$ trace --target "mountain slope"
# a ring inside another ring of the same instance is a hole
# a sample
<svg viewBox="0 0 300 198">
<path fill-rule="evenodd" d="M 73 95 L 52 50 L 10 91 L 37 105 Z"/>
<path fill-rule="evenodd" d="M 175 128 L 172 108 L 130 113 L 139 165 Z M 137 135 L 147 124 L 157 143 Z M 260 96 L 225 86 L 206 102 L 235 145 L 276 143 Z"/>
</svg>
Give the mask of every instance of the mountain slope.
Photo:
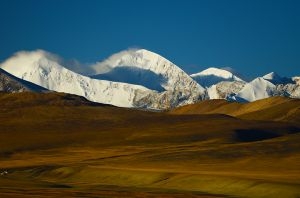
<svg viewBox="0 0 300 198">
<path fill-rule="evenodd" d="M 198 103 L 184 106 L 169 112 L 172 114 L 224 114 L 241 118 L 245 119 L 256 120 L 266 120 L 287 121 L 291 122 L 300 123 L 300 99 L 293 99 L 282 97 L 271 97 L 252 102 L 246 103 L 229 102 L 225 100 L 212 100 L 202 101 Z"/>
<path fill-rule="evenodd" d="M 209 99 L 231 99 L 234 95 L 242 90 L 246 84 L 246 82 L 242 81 L 224 81 L 220 82 L 207 88 Z"/>
<path fill-rule="evenodd" d="M 131 83 L 141 85 L 150 89 L 158 91 L 160 95 L 153 96 L 145 98 L 148 102 L 155 105 L 155 99 L 160 104 L 166 106 L 162 108 L 174 107 L 192 103 L 206 98 L 206 93 L 204 88 L 196 82 L 180 68 L 165 58 L 153 52 L 143 49 L 139 49 L 137 50 L 130 50 L 121 52 L 113 55 L 102 62 L 98 63 L 93 66 L 96 74 L 92 76 L 92 78 L 108 80 L 119 82 Z"/>
<path fill-rule="evenodd" d="M 38 92 L 45 91 L 46 89 L 42 87 L 38 86 L 34 84 L 18 78 L 8 73 L 0 68 L 0 92 L 18 92 L 31 91 Z"/>
<path fill-rule="evenodd" d="M 204 92 L 203 88 L 192 80 L 192 78 L 188 75 L 181 69 L 177 66 L 168 60 L 161 56 L 153 52 L 143 49 L 134 50 L 124 51 L 113 55 L 104 61 L 94 65 L 93 67 L 98 75 L 92 76 L 100 79 L 104 78 L 108 78 L 113 81 L 127 82 L 133 79 L 139 83 L 146 87 L 152 86 L 148 84 L 159 83 L 161 87 L 165 90 L 169 90 L 188 89 L 188 87 L 191 87 L 199 92 Z M 124 74 L 129 69 L 128 75 Z M 153 81 L 149 81 L 148 77 L 149 78 Z"/>
<path fill-rule="evenodd" d="M 139 61 L 146 64 L 149 70 L 155 66 L 152 70 L 158 73 L 168 80 L 161 84 L 167 91 L 158 92 L 139 85 L 97 79 L 84 76 L 71 71 L 65 68 L 57 56 L 41 50 L 30 52 L 21 52 L 12 57 L 0 65 L 2 69 L 17 77 L 31 82 L 50 90 L 78 95 L 86 98 L 91 101 L 123 107 L 129 107 L 155 109 L 167 109 L 186 104 L 190 104 L 205 98 L 205 90 L 180 69 L 176 66 L 154 53 L 143 50 L 138 51 L 138 55 L 143 55 Z M 153 65 L 153 61 L 158 61 L 157 65 Z M 139 67 L 145 67 L 144 64 Z M 141 62 L 137 62 L 137 66 Z"/>
<path fill-rule="evenodd" d="M 73 72 L 65 68 L 61 65 L 59 63 L 52 54 L 41 50 L 38 51 L 17 53 L 15 56 L 5 61 L 1 66 L 2 69 L 17 77 L 31 82 L 50 90 L 74 94 L 76 95 L 83 96 L 91 101 L 109 104 L 124 107 L 135 107 L 134 101 L 139 99 L 150 93 L 152 91 L 142 86 L 106 81 L 102 81 L 83 76 Z"/>
<path fill-rule="evenodd" d="M 282 77 L 277 74 L 278 73 L 272 72 L 270 73 L 269 73 L 263 76 L 262 79 L 263 77 L 266 81 L 267 80 L 276 85 L 279 84 L 284 84 L 293 83 L 293 80 L 290 78 Z"/>
<path fill-rule="evenodd" d="M 263 78 L 259 77 L 250 82 L 245 85 L 241 91 L 236 94 L 233 98 L 238 101 L 245 101 L 249 102 L 261 99 L 271 97 L 275 89 L 275 85 L 268 81 Z"/>
</svg>

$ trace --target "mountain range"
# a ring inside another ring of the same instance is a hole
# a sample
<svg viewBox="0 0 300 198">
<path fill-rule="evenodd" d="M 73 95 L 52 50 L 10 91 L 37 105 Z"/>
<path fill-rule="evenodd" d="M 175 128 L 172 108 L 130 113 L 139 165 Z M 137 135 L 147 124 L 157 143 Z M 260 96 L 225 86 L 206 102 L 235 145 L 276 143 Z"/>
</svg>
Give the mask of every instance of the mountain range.
<svg viewBox="0 0 300 198">
<path fill-rule="evenodd" d="M 39 92 L 48 90 L 51 91 L 68 93 L 82 96 L 93 102 L 108 104 L 121 107 L 140 108 L 159 110 L 165 110 L 189 104 L 193 104 L 199 101 L 211 99 L 225 99 L 229 101 L 246 102 L 250 102 L 273 96 L 283 96 L 293 98 L 300 98 L 300 77 L 295 77 L 289 78 L 280 76 L 274 72 L 256 78 L 249 82 L 245 81 L 241 77 L 226 70 L 212 67 L 200 72 L 189 75 L 173 63 L 165 58 L 153 52 L 143 49 L 135 49 L 120 52 L 111 56 L 105 60 L 89 66 L 84 65 L 91 70 L 88 75 L 71 70 L 70 63 L 51 53 L 41 50 L 26 52 L 19 52 L 0 64 L 0 91 L 9 92 L 17 92 L 30 91 Z"/>
</svg>

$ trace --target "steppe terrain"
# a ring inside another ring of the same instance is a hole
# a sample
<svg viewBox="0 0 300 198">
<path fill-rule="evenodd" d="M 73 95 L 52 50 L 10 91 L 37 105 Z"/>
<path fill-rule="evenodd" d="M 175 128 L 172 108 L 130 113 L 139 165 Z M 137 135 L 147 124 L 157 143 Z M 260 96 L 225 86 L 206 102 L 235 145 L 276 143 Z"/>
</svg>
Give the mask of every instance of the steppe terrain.
<svg viewBox="0 0 300 198">
<path fill-rule="evenodd" d="M 221 100 L 210 100 L 182 107 L 166 112 L 153 112 L 121 108 L 89 102 L 80 97 L 61 93 L 23 93 L 10 94 L 0 93 L 0 197 L 152 197 L 300 197 L 300 100 L 275 97 L 246 104 L 232 103 Z"/>
</svg>

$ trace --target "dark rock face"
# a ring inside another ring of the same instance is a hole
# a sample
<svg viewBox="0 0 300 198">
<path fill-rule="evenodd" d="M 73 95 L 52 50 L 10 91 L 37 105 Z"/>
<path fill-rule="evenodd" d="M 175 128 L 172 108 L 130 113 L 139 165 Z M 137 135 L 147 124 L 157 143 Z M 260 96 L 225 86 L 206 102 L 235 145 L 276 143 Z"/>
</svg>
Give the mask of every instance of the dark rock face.
<svg viewBox="0 0 300 198">
<path fill-rule="evenodd" d="M 37 92 L 45 91 L 46 89 L 42 87 L 38 86 L 34 84 L 18 78 L 12 75 L 1 69 L 0 70 L 0 92 L 6 92 L 11 93 L 28 91 Z"/>
</svg>

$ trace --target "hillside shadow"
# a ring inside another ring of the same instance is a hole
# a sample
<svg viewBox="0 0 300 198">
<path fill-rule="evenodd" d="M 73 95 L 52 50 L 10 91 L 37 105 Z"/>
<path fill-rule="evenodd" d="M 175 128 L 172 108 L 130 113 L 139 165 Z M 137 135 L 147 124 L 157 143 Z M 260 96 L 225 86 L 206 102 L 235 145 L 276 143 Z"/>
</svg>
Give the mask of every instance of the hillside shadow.
<svg viewBox="0 0 300 198">
<path fill-rule="evenodd" d="M 89 76 L 92 78 L 102 80 L 107 80 L 116 82 L 120 82 L 138 85 L 144 86 L 144 87 L 161 92 L 166 90 L 161 86 L 168 80 L 162 75 L 158 74 L 157 74 L 149 70 L 147 70 L 135 67 L 123 66 L 119 66 L 121 67 L 117 67 L 106 73 L 94 75 L 95 76 Z"/>
<path fill-rule="evenodd" d="M 237 141 L 242 142 L 249 142 L 260 141 L 268 139 L 275 138 L 281 136 L 281 135 L 275 132 L 268 131 L 259 129 L 239 129 L 235 131 L 235 135 L 234 137 Z"/>
<path fill-rule="evenodd" d="M 287 128 L 271 129 L 236 129 L 234 135 L 234 139 L 239 142 L 249 142 L 260 141 L 274 138 L 283 136 L 287 134 L 291 134 L 298 133 L 300 132 L 300 129 L 297 127 L 285 127 Z"/>
</svg>

